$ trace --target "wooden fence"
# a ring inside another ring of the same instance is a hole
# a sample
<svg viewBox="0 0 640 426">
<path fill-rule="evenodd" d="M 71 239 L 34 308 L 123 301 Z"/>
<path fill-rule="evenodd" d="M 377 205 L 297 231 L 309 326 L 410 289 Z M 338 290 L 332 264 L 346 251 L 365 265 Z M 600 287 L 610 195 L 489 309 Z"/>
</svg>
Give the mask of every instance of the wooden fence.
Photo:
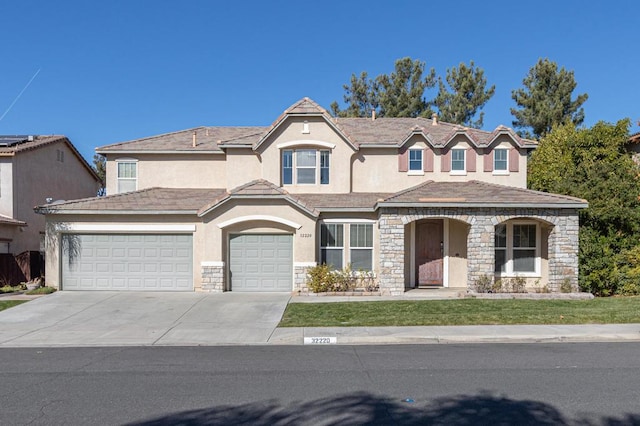
<svg viewBox="0 0 640 426">
<path fill-rule="evenodd" d="M 0 286 L 7 285 L 15 285 L 32 280 L 44 274 L 44 267 L 43 258 L 39 251 L 26 251 L 17 255 L 7 254 L 0 254 Z"/>
</svg>

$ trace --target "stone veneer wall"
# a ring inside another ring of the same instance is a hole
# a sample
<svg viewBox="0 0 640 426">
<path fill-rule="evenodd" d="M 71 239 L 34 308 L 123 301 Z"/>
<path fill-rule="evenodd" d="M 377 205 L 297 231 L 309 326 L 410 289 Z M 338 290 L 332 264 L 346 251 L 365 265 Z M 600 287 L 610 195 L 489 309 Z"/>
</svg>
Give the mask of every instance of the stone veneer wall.
<svg viewBox="0 0 640 426">
<path fill-rule="evenodd" d="M 470 225 L 467 241 L 468 288 L 473 288 L 476 281 L 482 275 L 494 276 L 494 235 L 495 225 L 511 219 L 528 218 L 545 222 L 552 227 L 548 242 L 549 250 L 549 288 L 553 291 L 559 291 L 561 283 L 567 278 L 576 291 L 578 286 L 578 214 L 576 209 L 531 209 L 483 208 L 451 209 L 429 208 L 382 208 L 379 219 L 380 247 L 380 272 L 379 283 L 382 294 L 398 295 L 403 293 L 405 288 L 404 269 L 404 228 L 406 224 L 425 218 L 448 218 L 458 220 Z"/>
<path fill-rule="evenodd" d="M 224 273 L 225 267 L 224 262 L 217 262 L 205 263 L 204 261 L 201 267 L 202 289 L 203 291 L 216 292 L 224 292 Z"/>
<path fill-rule="evenodd" d="M 310 289 L 307 286 L 307 271 L 312 267 L 316 266 L 316 262 L 302 263 L 298 263 L 294 262 L 294 276 L 293 291 L 308 294 Z"/>
</svg>

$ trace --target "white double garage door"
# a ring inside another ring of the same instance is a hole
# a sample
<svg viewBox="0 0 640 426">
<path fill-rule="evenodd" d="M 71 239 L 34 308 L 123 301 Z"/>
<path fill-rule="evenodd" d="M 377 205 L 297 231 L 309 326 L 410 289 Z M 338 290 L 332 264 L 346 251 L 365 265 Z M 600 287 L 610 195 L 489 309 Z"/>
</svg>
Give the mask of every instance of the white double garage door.
<svg viewBox="0 0 640 426">
<path fill-rule="evenodd" d="M 62 290 L 171 291 L 193 291 L 193 236 L 189 234 L 63 234 L 62 239 Z M 239 234 L 229 237 L 229 266 L 230 286 L 232 291 L 258 292 L 269 291 L 292 291 L 292 236 L 269 234 Z"/>
</svg>

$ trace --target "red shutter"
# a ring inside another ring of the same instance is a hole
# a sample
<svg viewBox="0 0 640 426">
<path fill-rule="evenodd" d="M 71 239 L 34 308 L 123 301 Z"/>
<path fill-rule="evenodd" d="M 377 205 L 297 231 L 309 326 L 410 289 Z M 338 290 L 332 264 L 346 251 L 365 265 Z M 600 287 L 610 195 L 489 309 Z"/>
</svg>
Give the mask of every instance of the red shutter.
<svg viewBox="0 0 640 426">
<path fill-rule="evenodd" d="M 494 151 L 489 148 L 485 148 L 483 157 L 484 163 L 484 171 L 487 172 L 492 172 L 493 170 L 493 152 Z"/>
<path fill-rule="evenodd" d="M 449 149 L 443 149 L 441 153 L 441 171 L 444 172 L 449 172 L 451 169 L 451 154 Z"/>
<path fill-rule="evenodd" d="M 476 172 L 476 152 L 474 148 L 470 148 L 466 150 L 466 171 L 469 172 Z"/>
<path fill-rule="evenodd" d="M 398 168 L 399 172 L 407 172 L 408 170 L 408 151 L 406 147 L 400 147 L 398 153 Z"/>
<path fill-rule="evenodd" d="M 423 151 L 424 153 L 423 164 L 423 171 L 426 172 L 433 172 L 434 170 L 434 154 L 432 149 L 428 148 L 427 148 Z"/>
<path fill-rule="evenodd" d="M 520 157 L 519 150 L 516 148 L 511 148 L 509 151 L 509 171 L 512 172 L 518 172 L 519 170 L 519 161 Z"/>
</svg>

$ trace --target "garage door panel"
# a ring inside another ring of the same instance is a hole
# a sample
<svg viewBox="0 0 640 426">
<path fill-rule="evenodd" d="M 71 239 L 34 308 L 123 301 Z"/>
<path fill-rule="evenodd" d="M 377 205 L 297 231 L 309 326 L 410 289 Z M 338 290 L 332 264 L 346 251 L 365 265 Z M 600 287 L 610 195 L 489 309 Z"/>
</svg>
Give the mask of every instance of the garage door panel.
<svg viewBox="0 0 640 426">
<path fill-rule="evenodd" d="M 128 234 L 115 234 L 83 235 L 82 234 L 62 237 L 72 239 L 75 246 L 80 252 L 70 266 L 68 250 L 62 250 L 62 290 L 142 290 L 187 291 L 193 290 L 192 235 Z"/>
<path fill-rule="evenodd" d="M 292 236 L 280 234 L 242 234 L 230 236 L 229 249 L 230 257 L 229 262 L 231 287 L 231 291 L 290 291 L 292 287 Z"/>
</svg>

